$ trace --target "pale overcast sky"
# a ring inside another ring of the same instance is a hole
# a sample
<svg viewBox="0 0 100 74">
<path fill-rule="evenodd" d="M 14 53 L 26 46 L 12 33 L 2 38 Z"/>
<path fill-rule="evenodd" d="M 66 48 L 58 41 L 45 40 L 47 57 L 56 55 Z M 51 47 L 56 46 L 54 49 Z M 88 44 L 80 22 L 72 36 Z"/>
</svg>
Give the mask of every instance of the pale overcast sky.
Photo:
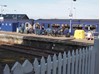
<svg viewBox="0 0 100 74">
<path fill-rule="evenodd" d="M 29 17 L 30 18 L 36 19 L 41 18 L 47 19 L 56 18 L 61 19 L 65 19 L 69 18 L 69 14 L 72 2 L 71 4 L 71 1 L 73 0 L 0 0 L 0 5 L 5 5 L 6 3 L 7 7 L 5 9 L 4 7 L 4 12 L 2 13 L 8 14 L 10 13 L 11 14 L 15 13 L 20 14 L 27 14 Z M 99 0 L 78 0 L 75 2 L 73 2 L 73 12 L 72 10 L 73 14 L 73 18 L 80 19 L 98 19 L 99 17 Z M 17 11 L 14 11 L 15 10 Z"/>
</svg>

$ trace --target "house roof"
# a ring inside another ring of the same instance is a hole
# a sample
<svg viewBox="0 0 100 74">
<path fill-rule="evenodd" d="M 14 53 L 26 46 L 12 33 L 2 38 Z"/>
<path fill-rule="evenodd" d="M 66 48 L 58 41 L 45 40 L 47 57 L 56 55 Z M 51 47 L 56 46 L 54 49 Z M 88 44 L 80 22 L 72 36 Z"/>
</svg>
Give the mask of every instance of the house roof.
<svg viewBox="0 0 100 74">
<path fill-rule="evenodd" d="M 2 17 L 3 15 L 4 19 L 17 19 L 18 21 L 18 19 L 22 20 L 23 18 L 23 20 L 28 19 L 29 19 L 27 15 L 25 14 L 3 14 Z M 1 13 L 0 15 L 1 17 Z"/>
</svg>

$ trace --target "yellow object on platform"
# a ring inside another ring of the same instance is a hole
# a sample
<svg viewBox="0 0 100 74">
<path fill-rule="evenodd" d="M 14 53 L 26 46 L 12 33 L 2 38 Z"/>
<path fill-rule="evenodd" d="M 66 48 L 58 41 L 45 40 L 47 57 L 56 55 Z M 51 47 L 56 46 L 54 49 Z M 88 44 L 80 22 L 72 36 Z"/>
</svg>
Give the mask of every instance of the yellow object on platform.
<svg viewBox="0 0 100 74">
<path fill-rule="evenodd" d="M 74 38 L 77 39 L 84 39 L 85 37 L 85 31 L 83 30 L 75 30 L 74 34 Z"/>
</svg>

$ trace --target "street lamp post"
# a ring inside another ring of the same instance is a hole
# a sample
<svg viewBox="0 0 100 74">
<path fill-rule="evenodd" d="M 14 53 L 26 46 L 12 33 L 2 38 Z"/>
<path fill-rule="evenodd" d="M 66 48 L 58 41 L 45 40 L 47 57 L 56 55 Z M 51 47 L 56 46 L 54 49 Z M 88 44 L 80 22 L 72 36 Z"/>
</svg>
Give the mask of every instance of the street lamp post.
<svg viewBox="0 0 100 74">
<path fill-rule="evenodd" d="M 7 5 L 0 5 L 1 9 L 1 16 L 2 18 L 3 11 L 3 7 L 7 7 Z"/>
<path fill-rule="evenodd" d="M 70 22 L 70 26 L 69 33 L 71 33 L 72 25 L 73 14 L 72 10 L 73 12 L 73 2 L 77 1 L 75 0 L 71 0 L 71 6 L 69 16 Z"/>
<path fill-rule="evenodd" d="M 71 33 L 71 30 L 72 26 L 71 28 L 72 24 L 73 13 L 71 11 L 69 15 L 70 22 L 70 26 L 69 33 Z"/>
<path fill-rule="evenodd" d="M 15 17 L 17 21 L 18 16 L 17 18 L 17 10 L 14 10 L 16 17 Z"/>
<path fill-rule="evenodd" d="M 74 8 L 74 19 L 76 19 L 76 8 L 74 6 L 73 10 Z"/>
<path fill-rule="evenodd" d="M 3 21 L 4 19 L 4 17 L 2 15 L 4 10 L 3 7 L 7 7 L 7 5 L 0 5 L 1 11 L 0 21 Z"/>
</svg>

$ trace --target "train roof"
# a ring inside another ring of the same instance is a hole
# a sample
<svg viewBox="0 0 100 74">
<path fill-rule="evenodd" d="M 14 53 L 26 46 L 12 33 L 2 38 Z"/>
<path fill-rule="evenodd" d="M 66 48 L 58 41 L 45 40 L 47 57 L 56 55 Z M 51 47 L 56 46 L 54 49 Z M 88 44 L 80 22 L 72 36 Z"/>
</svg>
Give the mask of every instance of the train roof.
<svg viewBox="0 0 100 74">
<path fill-rule="evenodd" d="M 4 18 L 5 19 L 15 19 L 24 20 L 28 20 L 30 18 L 25 14 L 2 14 L 2 15 Z M 1 16 L 1 13 L 0 15 Z"/>
<path fill-rule="evenodd" d="M 64 21 L 69 20 L 71 19 L 38 19 L 36 20 L 48 21 Z M 77 21 L 99 21 L 99 19 L 73 19 L 71 20 Z"/>
</svg>

